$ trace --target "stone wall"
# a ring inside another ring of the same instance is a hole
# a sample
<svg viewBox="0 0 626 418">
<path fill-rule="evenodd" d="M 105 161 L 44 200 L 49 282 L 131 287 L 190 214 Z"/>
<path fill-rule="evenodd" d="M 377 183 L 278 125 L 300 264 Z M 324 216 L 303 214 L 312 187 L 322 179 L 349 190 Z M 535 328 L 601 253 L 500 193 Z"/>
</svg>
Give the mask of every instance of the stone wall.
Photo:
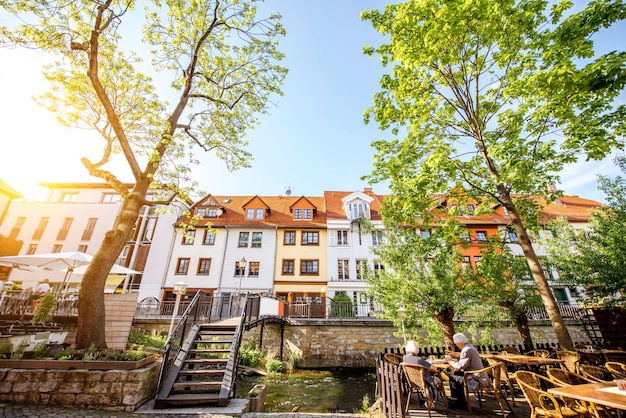
<svg viewBox="0 0 626 418">
<path fill-rule="evenodd" d="M 375 320 L 323 320 L 291 320 L 284 326 L 283 351 L 283 361 L 293 356 L 298 359 L 297 366 L 301 368 L 335 368 L 339 367 L 358 368 L 374 368 L 377 354 L 392 347 L 401 347 L 404 342 L 402 338 L 397 336 L 398 331 L 389 321 Z M 280 354 L 281 330 L 279 324 L 267 324 L 263 327 L 262 348 L 267 356 L 278 358 Z M 547 323 L 531 326 L 534 344 L 549 344 L 556 343 L 557 339 L 551 326 Z M 502 328 L 493 331 L 494 340 L 503 345 L 518 345 L 520 341 L 514 328 Z M 574 342 L 587 342 L 588 338 L 579 326 L 568 326 L 568 330 Z M 244 335 L 244 340 L 252 339 L 259 343 L 261 339 L 261 326 L 247 331 Z"/>
<path fill-rule="evenodd" d="M 35 404 L 87 408 L 118 411 L 133 411 L 147 401 L 155 396 L 160 367 L 160 363 L 154 362 L 142 368 L 134 370 L 69 370 L 47 369 L 0 369 L 0 401 L 27 404 Z"/>
</svg>

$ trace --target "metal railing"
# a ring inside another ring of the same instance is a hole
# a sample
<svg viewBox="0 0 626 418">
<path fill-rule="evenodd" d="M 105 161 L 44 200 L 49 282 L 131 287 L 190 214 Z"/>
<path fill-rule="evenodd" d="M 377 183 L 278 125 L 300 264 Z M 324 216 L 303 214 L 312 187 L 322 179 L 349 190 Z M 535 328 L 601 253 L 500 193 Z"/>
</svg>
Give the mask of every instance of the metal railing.
<svg viewBox="0 0 626 418">
<path fill-rule="evenodd" d="M 29 315 L 33 315 L 37 306 L 37 302 L 31 297 L 31 293 L 18 291 L 9 291 L 4 294 L 0 304 L 0 315 L 14 316 Z M 56 308 L 52 314 L 54 316 L 78 316 L 78 309 L 77 307 L 78 299 L 77 295 L 69 295 L 62 293 L 53 293 L 57 298 L 57 304 Z"/>
</svg>

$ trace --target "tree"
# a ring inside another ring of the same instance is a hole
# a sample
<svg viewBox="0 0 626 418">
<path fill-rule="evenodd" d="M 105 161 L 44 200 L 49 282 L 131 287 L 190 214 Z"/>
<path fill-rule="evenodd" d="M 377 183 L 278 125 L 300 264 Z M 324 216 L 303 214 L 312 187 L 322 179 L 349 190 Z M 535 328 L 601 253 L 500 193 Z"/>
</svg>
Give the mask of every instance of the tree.
<svg viewBox="0 0 626 418">
<path fill-rule="evenodd" d="M 626 293 L 626 180 L 620 176 L 612 179 L 600 175 L 599 187 L 606 195 L 608 205 L 593 212 L 587 230 L 577 230 L 571 227 L 566 220 L 561 218 L 551 221 L 546 228 L 552 233 L 542 240 L 549 262 L 557 268 L 560 273 L 559 280 L 567 285 L 583 286 L 592 303 L 602 303 L 608 301 L 613 304 L 624 300 Z M 615 159 L 622 171 L 626 173 L 626 160 L 623 155 Z"/>
<path fill-rule="evenodd" d="M 404 223 L 416 223 L 416 216 L 433 207 L 432 196 L 458 187 L 465 188 L 467 198 L 482 199 L 484 206 L 502 205 L 507 211 L 561 347 L 573 349 L 573 344 L 532 244 L 529 234 L 533 229 L 536 212 L 529 203 L 529 195 L 539 195 L 551 200 L 558 195 L 546 186 L 557 183 L 564 165 L 576 161 L 581 152 L 594 159 L 604 158 L 611 149 L 622 146 L 620 135 L 624 133 L 625 105 L 613 107 L 613 103 L 623 88 L 626 77 L 624 52 L 613 52 L 594 58 L 592 35 L 625 17 L 626 7 L 621 1 L 590 1 L 582 11 L 565 16 L 573 4 L 564 0 L 548 9 L 548 3 L 542 0 L 514 1 L 411 0 L 406 3 L 387 5 L 383 12 L 376 10 L 363 12 L 361 18 L 368 21 L 390 42 L 377 47 L 366 46 L 364 52 L 369 55 L 378 54 L 384 66 L 393 66 L 391 73 L 382 76 L 381 91 L 375 95 L 373 107 L 365 111 L 365 122 L 375 121 L 395 138 L 372 142 L 376 152 L 373 172 L 366 177 L 372 182 L 389 181 L 390 194 L 383 207 L 383 215 Z"/>
<path fill-rule="evenodd" d="M 371 286 L 370 291 L 378 303 L 383 306 L 384 316 L 398 325 L 403 322 L 409 334 L 414 333 L 413 337 L 418 338 L 417 331 L 418 326 L 429 330 L 428 341 L 435 344 L 442 336 L 447 346 L 454 347 L 452 338 L 455 332 L 453 319 L 456 314 L 461 314 L 468 309 L 469 296 L 462 284 L 466 281 L 468 271 L 462 268 L 460 252 L 457 247 L 446 244 L 446 235 L 450 230 L 443 226 L 429 238 L 423 239 L 417 230 L 410 228 L 397 227 L 387 225 L 385 235 L 385 244 L 374 249 L 374 253 L 378 256 L 385 267 L 384 271 L 376 273 L 368 272 L 367 281 Z M 397 311 L 402 305 L 406 310 L 406 318 L 400 318 Z"/>
<path fill-rule="evenodd" d="M 476 279 L 466 282 L 472 294 L 480 300 L 483 311 L 483 318 L 487 318 L 493 315 L 497 317 L 501 308 L 505 309 L 516 328 L 523 345 L 529 350 L 533 348 L 533 343 L 526 312 L 526 307 L 538 306 L 541 302 L 535 293 L 535 289 L 531 286 L 532 280 L 525 258 L 514 256 L 506 242 L 498 240 L 490 240 L 482 252 L 482 260 L 477 264 Z"/>
<path fill-rule="evenodd" d="M 101 161 L 81 160 L 90 174 L 108 182 L 123 198 L 121 211 L 84 274 L 78 304 L 77 347 L 106 347 L 104 332 L 104 287 L 107 274 L 127 242 L 144 205 L 168 205 L 177 195 L 184 200 L 192 185 L 189 166 L 195 162 L 194 151 L 213 151 L 231 170 L 249 165 L 250 155 L 245 149 L 245 132 L 258 124 L 257 115 L 266 112 L 271 95 L 281 95 L 280 87 L 287 71 L 277 64 L 283 57 L 277 48 L 279 36 L 285 35 L 277 14 L 256 21 L 256 8 L 251 4 L 233 0 L 165 1 L 155 0 L 147 3 L 143 24 L 144 54 L 149 50 L 156 76 L 170 80 L 172 90 L 158 91 L 151 78 L 140 71 L 146 68 L 137 52 L 123 52 L 122 45 L 124 35 L 122 23 L 129 22 L 129 33 L 142 17 L 133 12 L 137 2 L 117 0 L 54 2 L 36 0 L 31 2 L 1 1 L 2 9 L 16 17 L 3 21 L 16 24 L 0 28 L 0 41 L 5 46 L 14 44 L 43 50 L 60 59 L 47 66 L 44 73 L 53 89 L 40 99 L 68 126 L 88 127 L 98 132 L 104 141 Z M 113 153 L 122 154 L 134 178 L 134 185 L 129 188 L 105 167 Z M 150 187 L 164 191 L 162 200 L 150 201 L 145 197 Z M 174 103 L 170 107 L 163 97 L 174 97 Z"/>
</svg>

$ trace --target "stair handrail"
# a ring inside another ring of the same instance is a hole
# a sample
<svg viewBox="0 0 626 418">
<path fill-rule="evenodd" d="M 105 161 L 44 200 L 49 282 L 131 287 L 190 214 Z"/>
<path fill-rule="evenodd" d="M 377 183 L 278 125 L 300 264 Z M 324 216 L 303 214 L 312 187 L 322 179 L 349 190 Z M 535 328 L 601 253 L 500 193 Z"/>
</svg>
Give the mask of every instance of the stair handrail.
<svg viewBox="0 0 626 418">
<path fill-rule="evenodd" d="M 188 323 L 191 317 L 193 320 L 191 325 L 195 324 L 199 302 L 201 295 L 207 293 L 201 290 L 194 295 L 194 297 L 169 336 L 164 346 L 163 357 L 158 383 L 157 391 L 159 390 L 164 380 L 169 372 L 174 361 L 188 333 L 192 327 Z"/>
</svg>

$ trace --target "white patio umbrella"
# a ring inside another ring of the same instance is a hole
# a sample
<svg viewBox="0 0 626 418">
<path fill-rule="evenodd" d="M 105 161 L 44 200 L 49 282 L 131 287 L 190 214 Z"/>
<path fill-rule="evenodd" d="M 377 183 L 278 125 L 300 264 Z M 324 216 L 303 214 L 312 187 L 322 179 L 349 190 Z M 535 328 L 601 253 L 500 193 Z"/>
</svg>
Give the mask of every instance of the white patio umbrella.
<svg viewBox="0 0 626 418">
<path fill-rule="evenodd" d="M 69 285 L 69 279 L 71 275 L 78 267 L 89 264 L 93 258 L 91 255 L 80 252 L 62 252 L 58 253 L 50 253 L 14 256 L 6 256 L 0 257 L 0 263 L 9 264 L 14 267 L 23 268 L 31 266 L 50 271 L 66 271 L 63 283 L 63 286 Z"/>
</svg>

